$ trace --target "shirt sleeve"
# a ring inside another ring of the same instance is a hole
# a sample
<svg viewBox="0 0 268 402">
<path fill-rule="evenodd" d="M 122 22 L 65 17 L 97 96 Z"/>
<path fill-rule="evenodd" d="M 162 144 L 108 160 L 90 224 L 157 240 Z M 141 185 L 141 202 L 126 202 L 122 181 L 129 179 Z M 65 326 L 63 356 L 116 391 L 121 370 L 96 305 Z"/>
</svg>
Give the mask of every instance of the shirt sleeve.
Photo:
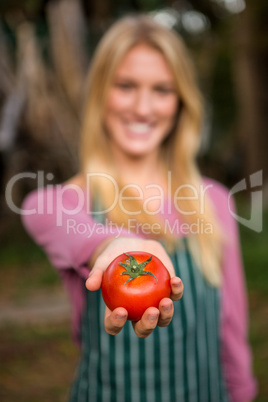
<svg viewBox="0 0 268 402">
<path fill-rule="evenodd" d="M 228 191 L 224 187 L 217 183 L 212 183 L 212 197 L 217 210 L 218 216 L 226 237 L 226 241 L 223 254 L 223 282 L 221 294 L 222 303 L 221 306 L 221 325 L 220 329 L 221 353 L 221 358 L 226 385 L 232 402 L 243 402 L 253 400 L 257 392 L 257 384 L 252 372 L 252 358 L 250 346 L 248 340 L 248 312 L 247 293 L 241 253 L 240 241 L 237 222 L 234 217 L 235 211 L 235 206 L 234 201 L 229 195 Z"/>
<path fill-rule="evenodd" d="M 65 190 L 63 186 L 50 186 L 49 188 L 39 189 L 29 194 L 24 201 L 22 207 L 22 219 L 24 226 L 27 231 L 37 244 L 41 246 L 47 255 L 52 265 L 60 271 L 66 269 L 71 268 L 75 269 L 80 276 L 84 278 L 88 277 L 88 269 L 87 264 L 93 252 L 102 242 L 110 237 L 114 237 L 118 235 L 118 230 L 114 227 L 109 228 L 93 219 L 86 209 L 86 196 L 82 190 L 79 191 L 75 188 L 68 188 Z"/>
</svg>

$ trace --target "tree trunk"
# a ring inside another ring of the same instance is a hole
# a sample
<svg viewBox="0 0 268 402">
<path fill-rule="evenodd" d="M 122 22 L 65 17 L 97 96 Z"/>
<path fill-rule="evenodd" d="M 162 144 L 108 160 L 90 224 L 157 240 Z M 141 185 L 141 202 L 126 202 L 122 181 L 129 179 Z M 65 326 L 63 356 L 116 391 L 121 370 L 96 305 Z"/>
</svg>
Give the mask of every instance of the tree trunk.
<svg viewBox="0 0 268 402">
<path fill-rule="evenodd" d="M 234 41 L 234 69 L 238 103 L 239 108 L 238 123 L 238 128 L 241 146 L 244 156 L 244 171 L 247 176 L 259 170 L 263 170 L 264 186 L 265 193 L 267 191 L 267 185 L 268 160 L 267 156 L 268 144 L 268 98 L 267 94 L 268 82 L 268 77 L 267 73 L 268 65 L 268 27 L 267 23 L 268 11 L 267 0 L 262 0 L 257 2 L 248 2 L 246 10 L 240 16 L 237 21 L 233 35 Z M 265 198 L 267 204 L 267 192 Z"/>
<path fill-rule="evenodd" d="M 88 61 L 86 57 L 85 47 L 86 27 L 81 7 L 79 1 L 75 0 L 60 0 L 62 1 L 48 3 L 47 12 L 50 34 L 51 47 L 53 57 L 54 67 L 60 83 L 70 103 L 79 120 L 81 113 L 83 89 L 85 85 L 85 79 Z"/>
</svg>

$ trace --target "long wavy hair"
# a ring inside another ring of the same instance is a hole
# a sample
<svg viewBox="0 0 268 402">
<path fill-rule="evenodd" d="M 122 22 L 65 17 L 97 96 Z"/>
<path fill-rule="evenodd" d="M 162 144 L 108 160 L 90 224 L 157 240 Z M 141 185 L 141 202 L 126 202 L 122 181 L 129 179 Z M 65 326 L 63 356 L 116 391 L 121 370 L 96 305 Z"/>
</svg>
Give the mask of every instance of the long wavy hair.
<svg viewBox="0 0 268 402">
<path fill-rule="evenodd" d="M 214 286 L 219 286 L 221 282 L 221 261 L 222 235 L 212 203 L 207 198 L 204 210 L 200 211 L 200 198 L 193 196 L 192 187 L 199 193 L 203 182 L 196 163 L 196 157 L 199 150 L 201 138 L 201 128 L 203 116 L 203 100 L 197 85 L 194 69 L 186 47 L 178 34 L 164 27 L 147 15 L 125 17 L 116 22 L 106 33 L 99 43 L 90 67 L 85 94 L 84 112 L 82 121 L 80 157 L 81 163 L 81 169 L 85 176 L 89 173 L 99 173 L 110 174 L 121 189 L 124 184 L 121 180 L 120 173 L 116 169 L 110 152 L 104 125 L 104 117 L 108 91 L 112 84 L 117 67 L 129 50 L 139 44 L 145 44 L 159 51 L 165 58 L 173 74 L 179 101 L 176 123 L 172 130 L 162 143 L 160 152 L 165 172 L 172 172 L 172 197 L 179 187 L 180 207 L 184 212 L 183 221 L 190 225 L 202 222 L 203 227 L 208 223 L 212 229 L 204 232 L 200 230 L 196 235 L 189 236 L 189 242 L 196 261 L 209 283 Z M 107 208 L 113 203 L 114 195 L 114 183 L 109 183 L 98 175 L 92 175 L 90 191 L 94 194 L 98 194 Z M 164 224 L 159 216 L 151 215 L 143 212 L 134 218 L 140 223 L 150 223 L 159 222 L 161 229 L 159 238 L 166 238 L 168 244 L 175 244 L 178 240 L 174 234 L 164 233 Z M 110 220 L 121 225 L 127 223 L 129 217 L 117 204 L 107 213 Z M 137 210 L 137 201 L 133 199 L 128 201 L 128 211 Z M 123 195 L 128 195 L 126 190 Z"/>
</svg>

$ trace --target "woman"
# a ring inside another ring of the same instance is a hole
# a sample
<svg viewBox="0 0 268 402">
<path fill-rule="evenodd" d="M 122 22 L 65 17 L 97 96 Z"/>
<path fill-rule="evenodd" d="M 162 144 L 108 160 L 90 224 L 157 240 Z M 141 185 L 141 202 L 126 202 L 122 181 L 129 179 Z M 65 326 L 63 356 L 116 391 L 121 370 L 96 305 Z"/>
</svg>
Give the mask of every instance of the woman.
<svg viewBox="0 0 268 402">
<path fill-rule="evenodd" d="M 218 183 L 200 176 L 195 161 L 200 142 L 200 128 L 202 117 L 202 100 L 196 85 L 192 66 L 182 41 L 175 33 L 161 26 L 147 16 L 125 18 L 116 23 L 106 34 L 99 45 L 90 69 L 86 97 L 81 139 L 81 172 L 62 186 L 49 187 L 29 195 L 24 204 L 24 223 L 30 234 L 44 248 L 52 263 L 59 271 L 73 301 L 75 334 L 82 344 L 81 361 L 72 390 L 71 401 L 108 401 L 112 400 L 133 401 L 250 401 L 256 394 L 256 385 L 251 373 L 250 350 L 246 339 L 247 325 L 246 299 L 237 228 L 228 210 L 228 191 Z M 127 312 L 122 306 L 111 312 L 104 304 L 100 291 L 103 272 L 115 256 L 131 250 L 145 251 L 157 255 L 171 273 L 172 299 L 163 298 L 158 309 L 150 306 L 138 322 L 132 323 L 133 329 L 127 320 Z"/>
</svg>

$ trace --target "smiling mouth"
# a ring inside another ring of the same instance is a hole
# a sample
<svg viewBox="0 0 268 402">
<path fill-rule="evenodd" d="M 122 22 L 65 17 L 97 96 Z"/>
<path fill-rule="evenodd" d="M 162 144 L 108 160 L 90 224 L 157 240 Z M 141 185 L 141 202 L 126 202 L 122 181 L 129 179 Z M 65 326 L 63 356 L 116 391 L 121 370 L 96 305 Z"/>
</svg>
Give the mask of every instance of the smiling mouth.
<svg viewBox="0 0 268 402">
<path fill-rule="evenodd" d="M 127 129 L 131 132 L 138 135 L 146 134 L 152 129 L 152 125 L 150 125 L 146 123 L 131 123 L 127 125 Z"/>
</svg>

